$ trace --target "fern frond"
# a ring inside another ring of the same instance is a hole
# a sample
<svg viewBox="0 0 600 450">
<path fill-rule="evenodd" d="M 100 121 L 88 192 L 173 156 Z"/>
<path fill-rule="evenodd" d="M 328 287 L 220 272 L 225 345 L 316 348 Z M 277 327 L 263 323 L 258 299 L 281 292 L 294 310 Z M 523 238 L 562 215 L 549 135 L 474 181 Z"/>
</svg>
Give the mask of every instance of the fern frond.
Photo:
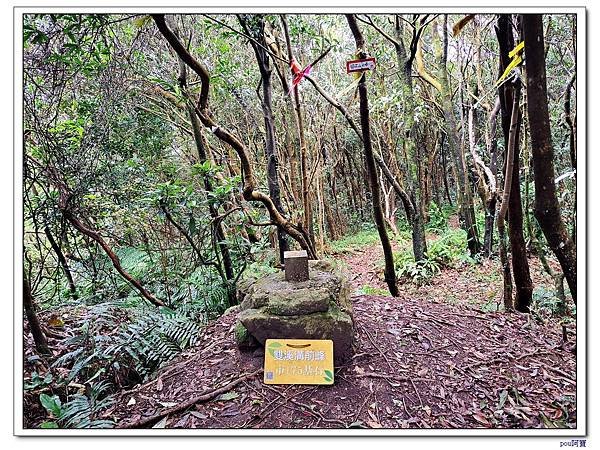
<svg viewBox="0 0 600 450">
<path fill-rule="evenodd" d="M 103 419 L 94 419 L 102 411 L 109 407 L 115 400 L 106 394 L 109 389 L 109 384 L 104 382 L 90 384 L 87 395 L 80 394 L 75 396 L 72 400 L 63 405 L 63 409 L 59 419 L 66 428 L 111 428 L 114 424 L 112 421 Z"/>
</svg>

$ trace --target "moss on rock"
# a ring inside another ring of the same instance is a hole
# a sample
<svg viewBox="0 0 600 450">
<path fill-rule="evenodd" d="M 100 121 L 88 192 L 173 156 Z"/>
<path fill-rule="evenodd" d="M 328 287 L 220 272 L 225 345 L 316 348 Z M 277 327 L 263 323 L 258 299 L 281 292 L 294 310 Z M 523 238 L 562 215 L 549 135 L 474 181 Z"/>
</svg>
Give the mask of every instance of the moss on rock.
<svg viewBox="0 0 600 450">
<path fill-rule="evenodd" d="M 236 342 L 239 348 L 243 350 L 250 350 L 256 348 L 259 344 L 253 336 L 249 332 L 245 326 L 238 320 L 235 324 L 234 329 L 234 334 Z"/>
<path fill-rule="evenodd" d="M 349 284 L 340 273 L 332 271 L 330 263 L 317 261 L 310 264 L 310 279 L 302 282 L 286 282 L 282 273 L 272 274 L 256 281 L 252 286 L 246 287 L 246 294 L 238 315 L 239 325 L 244 329 L 239 329 L 236 323 L 236 340 L 241 348 L 246 345 L 246 333 L 263 344 L 268 338 L 329 339 L 334 340 L 334 359 L 338 365 L 352 355 L 353 326 Z"/>
</svg>

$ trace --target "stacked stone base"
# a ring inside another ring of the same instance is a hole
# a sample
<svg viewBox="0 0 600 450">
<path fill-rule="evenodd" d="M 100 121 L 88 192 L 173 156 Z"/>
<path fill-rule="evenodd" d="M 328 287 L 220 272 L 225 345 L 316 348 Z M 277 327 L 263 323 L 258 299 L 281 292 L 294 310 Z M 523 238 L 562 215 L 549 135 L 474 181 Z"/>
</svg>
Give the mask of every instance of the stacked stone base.
<svg viewBox="0 0 600 450">
<path fill-rule="evenodd" d="M 238 291 L 238 298 L 242 300 L 235 331 L 236 339 L 241 350 L 248 350 L 265 344 L 266 339 L 331 339 L 334 343 L 334 361 L 337 366 L 351 359 L 354 332 L 349 284 L 342 275 L 334 271 L 330 265 L 323 261 L 309 261 L 309 280 L 298 282 L 287 282 L 282 271 L 242 285 Z"/>
</svg>

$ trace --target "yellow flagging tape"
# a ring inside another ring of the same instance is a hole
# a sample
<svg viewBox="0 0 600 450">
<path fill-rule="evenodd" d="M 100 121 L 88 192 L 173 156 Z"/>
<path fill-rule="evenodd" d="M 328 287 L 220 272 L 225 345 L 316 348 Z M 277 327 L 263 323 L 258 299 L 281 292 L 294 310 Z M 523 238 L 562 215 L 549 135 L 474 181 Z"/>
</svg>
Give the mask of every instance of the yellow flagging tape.
<svg viewBox="0 0 600 450">
<path fill-rule="evenodd" d="M 497 79 L 496 86 L 497 86 L 510 74 L 513 69 L 520 65 L 524 61 L 521 55 L 523 51 L 524 47 L 524 41 L 521 41 L 513 50 L 509 52 L 508 56 L 512 58 L 511 62 L 509 64 L 506 68 L 504 72 L 498 80 Z"/>
<path fill-rule="evenodd" d="M 337 97 L 340 98 L 344 96 L 351 91 L 357 87 L 364 71 L 359 71 L 361 72 L 356 72 L 352 73 L 354 80 L 337 94 Z"/>
<path fill-rule="evenodd" d="M 508 56 L 512 58 L 513 57 L 517 54 L 519 54 L 523 51 L 524 47 L 524 41 L 521 41 L 509 54 Z"/>
</svg>

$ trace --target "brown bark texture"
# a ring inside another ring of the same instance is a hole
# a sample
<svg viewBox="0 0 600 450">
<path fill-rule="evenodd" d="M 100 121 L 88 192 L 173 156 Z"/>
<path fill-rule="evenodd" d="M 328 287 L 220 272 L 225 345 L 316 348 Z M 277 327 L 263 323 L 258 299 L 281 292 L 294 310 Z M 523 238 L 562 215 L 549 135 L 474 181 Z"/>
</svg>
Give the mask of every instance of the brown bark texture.
<svg viewBox="0 0 600 450">
<path fill-rule="evenodd" d="M 544 53 L 544 36 L 542 16 L 538 14 L 523 14 L 522 18 L 527 74 L 527 102 L 533 159 L 535 194 L 535 215 L 539 223 L 551 249 L 558 259 L 566 279 L 574 301 L 576 302 L 577 274 L 576 247 L 569 235 L 562 219 L 557 197 L 555 182 L 554 155 L 551 137 Z"/>
<path fill-rule="evenodd" d="M 24 272 L 23 279 L 23 304 L 25 312 L 34 341 L 37 351 L 43 354 L 49 354 L 51 353 L 49 349 L 47 339 L 41 326 L 35 310 L 35 306 L 31 291 L 31 286 Z"/>
<path fill-rule="evenodd" d="M 363 72 L 358 86 L 360 105 L 361 126 L 362 130 L 365 159 L 372 197 L 374 219 L 376 224 L 383 249 L 385 264 L 384 276 L 391 295 L 397 297 L 399 293 L 397 286 L 394 264 L 392 250 L 385 224 L 382 208 L 374 156 L 373 153 L 370 131 L 368 97 L 366 82 L 366 76 Z M 365 43 L 363 36 L 359 29 L 354 15 L 348 14 L 346 17 L 355 40 L 357 49 L 363 51 Z"/>
</svg>

